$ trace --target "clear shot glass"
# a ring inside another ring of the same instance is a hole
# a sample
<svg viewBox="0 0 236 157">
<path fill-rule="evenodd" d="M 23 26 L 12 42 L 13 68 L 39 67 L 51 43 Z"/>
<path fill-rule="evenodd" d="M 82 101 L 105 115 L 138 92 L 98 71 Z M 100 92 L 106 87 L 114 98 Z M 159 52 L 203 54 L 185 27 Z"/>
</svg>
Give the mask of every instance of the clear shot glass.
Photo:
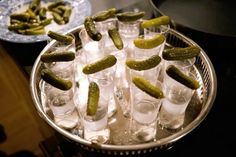
<svg viewBox="0 0 236 157">
<path fill-rule="evenodd" d="M 97 75 L 89 76 L 89 82 L 96 82 L 99 87 L 99 93 L 100 93 L 97 111 L 95 115 L 91 116 L 86 114 L 86 110 L 87 104 L 84 110 L 82 110 L 83 124 L 84 129 L 83 134 L 85 139 L 92 142 L 101 143 L 105 143 L 109 141 L 110 135 L 110 130 L 108 126 L 108 108 L 110 101 L 112 92 L 114 87 L 113 84 L 113 80 L 111 79 L 105 80 L 96 74 Z"/>
<path fill-rule="evenodd" d="M 133 140 L 139 143 L 143 143 L 155 140 L 157 132 L 157 123 L 158 118 L 159 110 L 162 104 L 162 99 L 157 99 L 149 95 L 135 86 L 134 84 L 131 85 L 132 91 L 132 110 L 131 115 L 132 113 L 131 131 L 134 135 Z M 161 89 L 162 89 L 162 84 L 163 83 L 159 82 L 155 85 Z"/>
<path fill-rule="evenodd" d="M 159 117 L 159 123 L 161 127 L 171 131 L 177 131 L 183 128 L 185 113 L 187 107 L 195 91 L 178 82 L 172 78 L 166 73 L 164 75 L 163 86 L 163 90 L 165 95 L 165 99 L 163 101 L 162 108 L 161 106 Z M 190 73 L 188 75 L 193 78 L 195 79 L 196 78 L 194 74 Z"/>
<path fill-rule="evenodd" d="M 66 129 L 71 129 L 77 126 L 80 119 L 76 108 L 73 99 L 74 92 L 73 88 L 70 89 L 66 91 L 61 90 L 52 86 L 46 82 L 45 81 L 43 94 L 46 99 L 46 101 L 45 102 L 52 112 L 54 119 L 55 123 L 59 126 Z"/>
</svg>

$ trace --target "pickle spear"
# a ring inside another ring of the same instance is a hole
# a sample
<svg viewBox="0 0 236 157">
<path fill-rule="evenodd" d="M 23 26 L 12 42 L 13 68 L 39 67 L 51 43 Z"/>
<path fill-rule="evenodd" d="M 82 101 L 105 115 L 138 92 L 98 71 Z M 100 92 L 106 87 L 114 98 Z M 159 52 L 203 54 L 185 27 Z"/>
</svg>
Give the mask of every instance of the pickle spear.
<svg viewBox="0 0 236 157">
<path fill-rule="evenodd" d="M 99 32 L 98 31 L 95 26 L 95 24 L 92 18 L 93 17 L 86 17 L 84 23 L 85 28 L 90 38 L 94 40 L 95 41 L 99 41 L 102 37 L 101 33 Z"/>
<path fill-rule="evenodd" d="M 135 85 L 137 87 L 149 95 L 155 98 L 159 99 L 164 98 L 164 95 L 162 91 L 157 87 L 153 85 L 148 81 L 141 77 L 137 76 L 136 76 L 132 78 L 132 81 Z"/>
<path fill-rule="evenodd" d="M 161 34 L 158 34 L 156 35 L 152 38 L 148 39 L 138 38 L 134 39 L 134 41 L 133 41 L 135 46 L 142 49 L 151 49 L 156 47 L 162 44 L 165 40 L 165 36 Z"/>
<path fill-rule="evenodd" d="M 120 13 L 116 14 L 118 20 L 122 22 L 132 22 L 142 18 L 145 14 L 145 12 L 122 12 L 124 13 Z"/>
<path fill-rule="evenodd" d="M 73 37 L 72 37 L 68 35 L 63 35 L 59 33 L 51 31 L 50 32 L 49 30 L 47 35 L 51 38 L 56 40 L 60 42 L 63 42 L 67 44 L 71 44 L 73 40 Z"/>
<path fill-rule="evenodd" d="M 155 27 L 159 27 L 161 25 L 168 25 L 170 22 L 170 17 L 168 16 L 162 16 L 152 19 L 144 21 L 141 23 L 141 27 L 144 28 Z"/>
<path fill-rule="evenodd" d="M 121 50 L 122 48 L 123 50 L 123 42 L 121 38 L 117 28 L 112 28 L 108 30 L 109 37 L 111 38 L 113 42 L 117 49 Z"/>
<path fill-rule="evenodd" d="M 59 89 L 64 90 L 69 90 L 72 86 L 72 82 L 69 80 L 65 80 L 61 78 L 54 74 L 51 70 L 47 69 L 43 69 L 41 72 L 41 76 L 44 81 Z"/>
<path fill-rule="evenodd" d="M 162 55 L 163 59 L 168 60 L 181 60 L 188 59 L 198 56 L 200 52 L 200 48 L 199 48 L 196 46 L 191 46 L 183 48 L 178 47 L 169 49 L 166 49 L 164 50 Z"/>
<path fill-rule="evenodd" d="M 43 62 L 47 63 L 56 62 L 60 62 L 71 61 L 75 59 L 75 54 L 74 52 L 66 51 L 68 52 L 53 53 L 54 52 L 50 53 L 43 53 L 45 54 L 41 55 L 40 60 Z"/>
<path fill-rule="evenodd" d="M 86 65 L 83 69 L 83 73 L 86 74 L 92 74 L 98 72 L 107 68 L 111 67 L 116 64 L 117 60 L 115 56 L 113 55 L 109 55 L 93 63 Z"/>
<path fill-rule="evenodd" d="M 91 82 L 89 85 L 88 98 L 87 104 L 87 108 L 86 113 L 87 111 L 87 115 L 92 116 L 94 116 L 96 114 L 98 106 L 100 91 L 99 92 L 99 87 L 95 82 Z"/>
<path fill-rule="evenodd" d="M 166 69 L 166 73 L 172 78 L 178 82 L 179 82 L 184 85 L 192 89 L 198 89 L 200 86 L 199 82 L 198 82 L 194 79 L 188 76 L 181 72 L 178 68 L 173 65 L 171 65 Z"/>
<path fill-rule="evenodd" d="M 131 59 L 127 59 L 126 61 L 126 65 L 131 69 L 138 70 L 138 71 L 147 70 L 155 67 L 161 62 L 161 58 L 157 55 L 154 55 L 149 58 L 145 60 L 137 61 Z"/>
<path fill-rule="evenodd" d="M 116 10 L 117 12 L 116 8 L 110 8 L 110 9 L 103 11 L 99 12 L 93 16 L 92 17 L 93 20 L 97 22 L 105 21 L 106 20 L 115 16 Z"/>
</svg>

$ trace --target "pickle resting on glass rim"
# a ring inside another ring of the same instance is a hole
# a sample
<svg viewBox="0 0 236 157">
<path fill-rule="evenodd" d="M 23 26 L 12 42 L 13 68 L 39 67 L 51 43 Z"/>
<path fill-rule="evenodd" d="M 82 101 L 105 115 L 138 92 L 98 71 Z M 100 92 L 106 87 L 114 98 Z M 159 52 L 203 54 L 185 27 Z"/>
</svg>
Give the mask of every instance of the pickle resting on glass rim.
<svg viewBox="0 0 236 157">
<path fill-rule="evenodd" d="M 158 17 L 148 20 L 146 20 L 141 23 L 141 27 L 144 28 L 154 27 L 158 27 L 162 25 L 168 25 L 170 22 L 170 17 L 168 16 L 164 16 L 166 15 Z"/>
<path fill-rule="evenodd" d="M 74 52 L 66 51 L 65 52 L 53 53 L 55 52 L 48 53 L 44 53 L 44 54 L 40 56 L 40 60 L 43 62 L 47 63 L 56 62 L 71 61 L 75 59 L 75 54 Z"/>
<path fill-rule="evenodd" d="M 161 61 L 161 57 L 160 59 L 159 55 L 154 55 L 149 58 L 145 60 L 140 60 L 142 61 L 138 60 L 138 61 L 132 59 L 128 59 L 126 60 L 126 64 L 130 69 L 139 70 L 137 71 L 146 70 L 156 67 Z"/>
<path fill-rule="evenodd" d="M 141 90 L 148 94 L 149 95 L 155 98 L 159 99 L 164 98 L 164 94 L 161 89 L 160 89 L 157 87 L 153 85 L 148 81 L 143 78 L 143 77 L 136 76 L 132 78 L 132 81 L 135 85 L 137 87 Z"/>
<path fill-rule="evenodd" d="M 93 15 L 92 18 L 95 22 L 99 22 L 107 20 L 107 19 L 115 17 L 115 14 L 117 10 L 116 8 L 111 8 L 106 10 L 96 13 L 98 14 Z"/>
<path fill-rule="evenodd" d="M 182 72 L 176 67 L 173 65 L 171 65 L 167 67 L 166 72 L 169 76 L 178 82 L 192 89 L 198 89 L 200 86 L 199 82 L 187 75 Z"/>
<path fill-rule="evenodd" d="M 47 69 L 43 69 L 41 72 L 41 76 L 44 81 L 57 88 L 65 91 L 70 89 L 72 86 L 72 82 L 70 80 L 66 80 L 59 77 L 54 73 L 51 70 Z"/>
<path fill-rule="evenodd" d="M 51 38 L 56 40 L 60 42 L 66 43 L 67 44 L 71 44 L 73 42 L 74 38 L 71 36 L 67 35 L 63 35 L 63 34 L 52 31 L 48 31 L 47 35 Z"/>
<path fill-rule="evenodd" d="M 144 18 L 145 12 L 122 12 L 124 13 L 120 13 L 116 14 L 118 20 L 122 22 L 131 22 L 136 21 L 142 18 L 143 16 Z"/>
<path fill-rule="evenodd" d="M 161 34 L 158 34 L 153 37 L 149 39 L 140 38 L 140 37 L 133 40 L 135 41 L 133 41 L 135 46 L 142 49 L 151 49 L 156 47 L 160 45 L 164 42 L 165 42 L 165 36 Z"/>
<path fill-rule="evenodd" d="M 166 49 L 164 50 L 162 55 L 163 59 L 168 60 L 181 60 L 188 59 L 198 56 L 200 53 L 200 48 L 196 46 L 191 46 L 183 48 L 177 47 L 175 47 L 170 49 Z"/>
<path fill-rule="evenodd" d="M 115 28 L 108 29 L 108 32 L 109 36 L 112 40 L 117 49 L 119 49 L 119 50 L 123 49 L 123 42 L 118 30 L 118 29 L 114 27 Z"/>
<path fill-rule="evenodd" d="M 111 67 L 116 64 L 117 60 L 115 56 L 113 55 L 108 55 L 103 58 L 90 64 L 86 65 L 83 69 L 83 73 L 86 74 L 92 74 L 100 71 Z"/>
</svg>

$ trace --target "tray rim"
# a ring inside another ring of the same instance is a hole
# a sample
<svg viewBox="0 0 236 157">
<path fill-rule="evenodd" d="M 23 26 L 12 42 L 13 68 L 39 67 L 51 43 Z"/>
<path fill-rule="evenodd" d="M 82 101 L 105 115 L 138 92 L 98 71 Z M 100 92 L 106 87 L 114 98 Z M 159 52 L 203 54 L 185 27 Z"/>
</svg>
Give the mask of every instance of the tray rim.
<svg viewBox="0 0 236 157">
<path fill-rule="evenodd" d="M 72 134 L 69 132 L 61 128 L 54 123 L 52 119 L 50 119 L 40 106 L 40 101 L 37 97 L 36 92 L 37 88 L 34 82 L 36 81 L 35 75 L 40 65 L 40 55 L 46 52 L 46 50 L 56 42 L 55 39 L 45 47 L 38 56 L 33 66 L 30 78 L 30 87 L 31 95 L 33 99 L 34 105 L 40 117 L 55 130 L 70 140 L 77 143 L 77 144 L 82 145 L 93 148 L 98 149 L 110 151 L 130 151 L 143 150 L 155 148 L 162 147 L 166 145 L 169 145 L 177 141 L 189 133 L 197 127 L 205 118 L 207 116 L 213 105 L 216 97 L 217 89 L 217 79 L 215 71 L 213 65 L 205 52 L 199 45 L 189 38 L 181 33 L 171 28 L 170 27 L 170 31 L 182 38 L 183 38 L 193 45 L 198 46 L 201 50 L 201 56 L 206 62 L 210 68 L 209 69 L 209 74 L 210 82 L 213 82 L 211 91 L 208 96 L 211 99 L 207 99 L 204 106 L 198 116 L 189 124 L 183 129 L 174 134 L 156 141 L 151 142 L 142 144 L 134 145 L 119 145 L 101 144 L 93 143 L 86 140 L 82 138 Z M 62 34 L 74 33 L 78 31 L 83 28 L 83 25 L 80 25 Z"/>
</svg>

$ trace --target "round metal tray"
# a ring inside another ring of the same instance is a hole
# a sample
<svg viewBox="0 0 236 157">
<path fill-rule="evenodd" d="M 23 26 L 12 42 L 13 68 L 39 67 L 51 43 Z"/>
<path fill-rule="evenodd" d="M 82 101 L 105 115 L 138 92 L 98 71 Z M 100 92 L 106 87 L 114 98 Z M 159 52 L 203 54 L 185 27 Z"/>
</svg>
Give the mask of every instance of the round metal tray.
<svg viewBox="0 0 236 157">
<path fill-rule="evenodd" d="M 197 74 L 201 86 L 195 93 L 187 109 L 186 114 L 185 122 L 182 130 L 174 133 L 169 132 L 160 128 L 157 128 L 158 133 L 157 134 L 156 141 L 151 142 L 142 144 L 128 145 L 116 145 L 111 143 L 107 144 L 95 144 L 88 141 L 78 136 L 71 133 L 71 131 L 66 130 L 56 125 L 50 115 L 46 113 L 43 107 L 40 88 L 40 82 L 41 80 L 40 73 L 43 66 L 42 62 L 40 60 L 40 56 L 47 51 L 50 47 L 56 43 L 56 41 L 52 41 L 41 52 L 36 60 L 32 70 L 30 83 L 30 87 L 32 96 L 36 109 L 43 120 L 45 120 L 50 126 L 64 137 L 79 146 L 86 150 L 98 152 L 106 154 L 115 155 L 130 155 L 141 154 L 159 150 L 165 148 L 167 148 L 180 139 L 189 133 L 199 125 L 205 118 L 209 112 L 214 102 L 216 94 L 217 85 L 217 81 L 216 76 L 213 65 L 203 49 L 201 49 L 201 53 L 196 59 L 193 71 Z M 194 45 L 198 46 L 195 42 L 190 39 L 182 34 L 172 29 L 170 29 L 167 35 L 167 40 L 166 47 L 185 47 L 189 45 Z M 110 125 L 111 133 L 111 137 L 115 137 L 117 135 L 117 131 L 113 131 L 119 128 L 119 132 L 122 132 L 122 126 L 126 124 L 124 117 L 120 114 L 118 109 L 116 116 L 119 122 L 114 125 Z M 79 26 L 65 33 L 73 33 L 77 38 L 76 43 L 77 47 L 81 47 L 81 43 L 78 34 L 83 26 Z"/>
</svg>

